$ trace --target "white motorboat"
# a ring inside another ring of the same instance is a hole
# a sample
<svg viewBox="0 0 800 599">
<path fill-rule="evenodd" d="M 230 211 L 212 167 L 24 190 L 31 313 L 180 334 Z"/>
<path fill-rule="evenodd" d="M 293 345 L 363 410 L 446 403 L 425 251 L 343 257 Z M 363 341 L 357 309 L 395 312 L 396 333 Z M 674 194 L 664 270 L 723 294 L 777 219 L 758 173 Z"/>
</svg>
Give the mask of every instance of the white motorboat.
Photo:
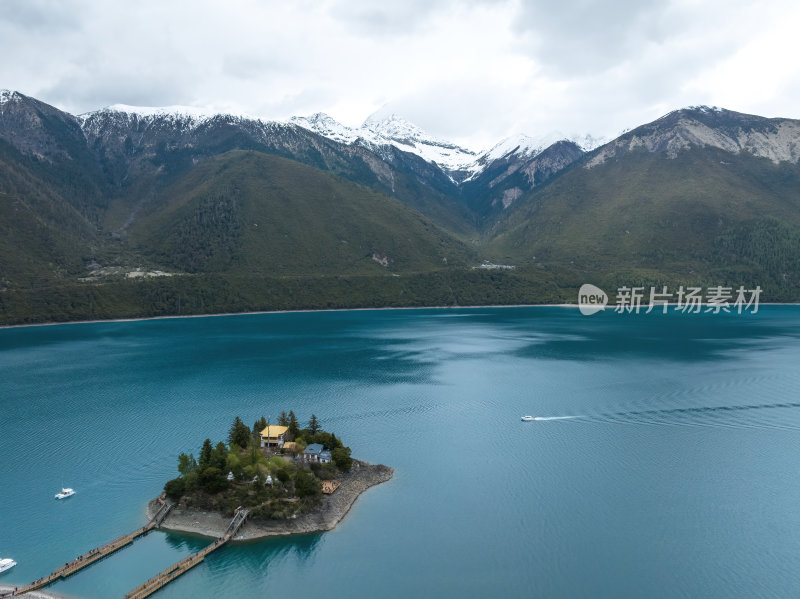
<svg viewBox="0 0 800 599">
<path fill-rule="evenodd" d="M 521 417 L 522 422 L 523 421 L 534 421 L 535 419 L 536 418 L 530 415 L 525 415 Z"/>
<path fill-rule="evenodd" d="M 4 559 L 0 559 L 0 573 L 5 571 L 17 565 L 17 562 L 12 559 L 6 558 L 2 558 Z"/>
<path fill-rule="evenodd" d="M 62 488 L 61 492 L 55 494 L 55 498 L 58 499 L 64 499 L 70 497 L 75 494 L 75 491 L 71 488 Z"/>
</svg>

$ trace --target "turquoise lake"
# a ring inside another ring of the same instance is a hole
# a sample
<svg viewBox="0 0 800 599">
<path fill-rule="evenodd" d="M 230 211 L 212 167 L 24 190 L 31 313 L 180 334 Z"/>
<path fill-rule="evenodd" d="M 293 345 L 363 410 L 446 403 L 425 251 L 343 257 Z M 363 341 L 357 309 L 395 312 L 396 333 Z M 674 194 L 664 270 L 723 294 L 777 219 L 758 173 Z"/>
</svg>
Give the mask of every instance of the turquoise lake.
<svg viewBox="0 0 800 599">
<path fill-rule="evenodd" d="M 13 557 L 20 565 L 0 576 L 0 584 L 22 584 L 43 576 L 74 557 L 145 524 L 144 506 L 176 472 L 178 453 L 198 452 L 204 438 L 223 441 L 236 414 L 248 423 L 292 408 L 304 424 L 313 413 L 363 460 L 393 466 L 395 478 L 364 493 L 338 528 L 327 533 L 229 545 L 154 596 L 164 599 L 283 595 L 341 597 L 660 597 L 780 598 L 800 596 L 800 307 L 763 305 L 756 314 L 598 314 L 588 317 L 568 308 L 433 309 L 272 314 L 43 326 L 0 330 L 0 557 Z M 88 599 L 118 597 L 177 560 L 205 546 L 207 539 L 158 531 L 47 590 Z M 60 503 L 52 497 L 63 485 L 76 488 L 76 496 Z M 521 423 L 523 413 L 549 419 Z"/>
</svg>

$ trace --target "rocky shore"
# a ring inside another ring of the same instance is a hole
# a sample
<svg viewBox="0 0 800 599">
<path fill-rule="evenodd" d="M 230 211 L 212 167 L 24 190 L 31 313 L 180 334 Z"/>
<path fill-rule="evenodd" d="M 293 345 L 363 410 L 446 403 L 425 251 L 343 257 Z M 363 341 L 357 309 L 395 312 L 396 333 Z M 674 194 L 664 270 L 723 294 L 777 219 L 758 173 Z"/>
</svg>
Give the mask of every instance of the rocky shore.
<svg viewBox="0 0 800 599">
<path fill-rule="evenodd" d="M 248 520 L 239 531 L 234 540 L 250 540 L 282 535 L 303 534 L 331 530 L 342 520 L 358 497 L 370 487 L 388 481 L 393 475 L 393 469 L 383 465 L 375 465 L 353 459 L 351 471 L 340 477 L 341 485 L 332 495 L 324 495 L 319 505 L 312 511 L 292 519 L 263 521 Z M 230 518 L 214 512 L 186 510 L 174 508 L 160 528 L 215 538 L 222 536 L 230 523 Z M 158 508 L 158 503 L 154 500 L 147 505 L 147 518 L 151 518 Z"/>
</svg>

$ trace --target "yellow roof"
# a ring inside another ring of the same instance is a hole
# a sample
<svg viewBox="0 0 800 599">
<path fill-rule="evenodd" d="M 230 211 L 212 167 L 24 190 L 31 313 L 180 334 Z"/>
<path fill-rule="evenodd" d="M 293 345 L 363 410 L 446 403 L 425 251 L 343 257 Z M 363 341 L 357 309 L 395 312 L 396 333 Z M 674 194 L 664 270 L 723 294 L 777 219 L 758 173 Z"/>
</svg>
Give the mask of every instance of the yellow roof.
<svg viewBox="0 0 800 599">
<path fill-rule="evenodd" d="M 286 450 L 288 450 L 292 451 L 297 450 L 298 444 L 295 442 L 286 442 L 283 447 Z"/>
<path fill-rule="evenodd" d="M 272 438 L 276 438 L 281 435 L 285 433 L 289 428 L 285 426 L 275 425 L 270 425 L 265 428 L 260 433 L 262 437 Z"/>
</svg>

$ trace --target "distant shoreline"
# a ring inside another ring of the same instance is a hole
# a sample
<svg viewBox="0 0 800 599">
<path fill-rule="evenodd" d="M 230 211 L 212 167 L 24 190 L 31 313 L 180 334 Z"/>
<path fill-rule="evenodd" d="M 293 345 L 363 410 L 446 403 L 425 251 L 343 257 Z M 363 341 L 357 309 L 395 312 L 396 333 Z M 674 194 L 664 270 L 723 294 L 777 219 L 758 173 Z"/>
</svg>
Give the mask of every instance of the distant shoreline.
<svg viewBox="0 0 800 599">
<path fill-rule="evenodd" d="M 304 313 L 378 311 L 409 310 L 450 310 L 492 308 L 536 308 L 545 307 L 578 309 L 578 303 L 559 303 L 557 304 L 503 304 L 452 306 L 400 306 L 345 308 L 274 310 L 239 312 L 227 312 L 203 314 L 171 315 L 106 319 L 63 321 L 50 321 L 38 323 L 31 323 L 7 325 L 0 325 L 0 330 L 19 328 L 87 324 L 137 322 L 172 319 L 210 318 L 217 317 Z M 772 306 L 800 306 L 800 302 L 759 302 L 759 307 Z M 613 312 L 614 306 L 609 304 L 606 309 Z M 649 306 L 643 303 L 640 310 L 644 310 Z M 668 302 L 669 307 L 677 304 Z M 664 304 L 658 304 L 658 308 L 662 308 Z"/>
<path fill-rule="evenodd" d="M 391 479 L 395 471 L 390 467 L 354 460 L 351 471 L 341 476 L 341 485 L 332 495 L 324 495 L 319 506 L 307 513 L 292 519 L 263 521 L 247 520 L 233 540 L 238 541 L 256 540 L 270 537 L 321 532 L 332 530 L 344 518 L 360 495 L 368 489 Z M 194 510 L 183 510 L 176 508 L 169 514 L 160 527 L 162 529 L 214 538 L 222 537 L 232 519 L 215 512 Z M 153 500 L 147 504 L 147 518 L 151 518 L 158 508 L 157 500 Z"/>
<path fill-rule="evenodd" d="M 303 313 L 334 312 L 378 311 L 403 310 L 456 309 L 495 308 L 551 307 L 578 308 L 577 304 L 506 304 L 500 305 L 441 306 L 405 306 L 342 308 L 310 309 L 280 310 L 211 313 L 206 314 L 170 315 L 107 319 L 63 321 L 54 321 L 8 325 L 0 325 L 0 330 L 14 328 L 85 324 L 134 322 L 171 319 L 209 318 L 213 317 Z"/>
</svg>

